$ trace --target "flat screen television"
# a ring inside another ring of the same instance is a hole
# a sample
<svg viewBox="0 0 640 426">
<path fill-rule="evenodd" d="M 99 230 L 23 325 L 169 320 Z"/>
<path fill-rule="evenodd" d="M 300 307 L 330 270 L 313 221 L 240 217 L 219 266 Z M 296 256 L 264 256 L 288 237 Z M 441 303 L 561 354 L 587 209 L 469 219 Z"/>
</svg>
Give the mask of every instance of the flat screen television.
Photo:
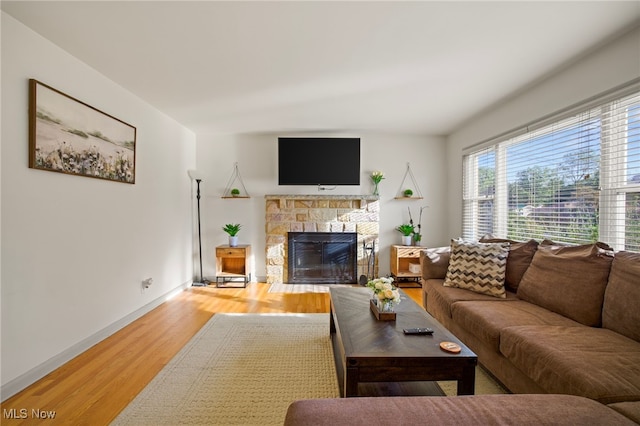
<svg viewBox="0 0 640 426">
<path fill-rule="evenodd" d="M 328 137 L 279 137 L 278 142 L 278 185 L 360 185 L 360 138 Z"/>
</svg>

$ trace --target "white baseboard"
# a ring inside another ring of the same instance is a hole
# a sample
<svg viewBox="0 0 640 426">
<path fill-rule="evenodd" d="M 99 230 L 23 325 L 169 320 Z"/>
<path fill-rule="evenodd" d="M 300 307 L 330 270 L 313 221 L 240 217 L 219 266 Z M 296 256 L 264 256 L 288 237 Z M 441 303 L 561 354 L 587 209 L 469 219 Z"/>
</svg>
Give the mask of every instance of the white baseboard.
<svg viewBox="0 0 640 426">
<path fill-rule="evenodd" d="M 0 387 L 0 401 L 4 401 L 37 381 L 88 349 L 126 326 L 184 290 L 192 285 L 192 281 L 188 281 L 145 305 L 128 315 L 81 341 L 46 361 Z"/>
</svg>

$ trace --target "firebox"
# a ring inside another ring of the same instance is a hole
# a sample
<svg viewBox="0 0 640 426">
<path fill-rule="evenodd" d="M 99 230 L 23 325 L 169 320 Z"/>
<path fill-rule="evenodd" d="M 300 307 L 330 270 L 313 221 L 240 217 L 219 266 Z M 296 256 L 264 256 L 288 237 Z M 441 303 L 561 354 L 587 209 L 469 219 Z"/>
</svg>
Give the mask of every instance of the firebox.
<svg viewBox="0 0 640 426">
<path fill-rule="evenodd" d="M 333 283 L 346 284 L 352 284 L 357 282 L 357 233 L 343 232 L 288 232 L 288 283 L 323 284 Z"/>
</svg>

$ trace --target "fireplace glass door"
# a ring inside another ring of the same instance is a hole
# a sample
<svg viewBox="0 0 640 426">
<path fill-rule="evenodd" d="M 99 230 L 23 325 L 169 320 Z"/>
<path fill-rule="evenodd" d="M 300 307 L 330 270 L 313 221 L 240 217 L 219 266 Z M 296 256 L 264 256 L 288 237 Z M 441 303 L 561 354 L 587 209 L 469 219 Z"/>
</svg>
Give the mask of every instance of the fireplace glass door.
<svg viewBox="0 0 640 426">
<path fill-rule="evenodd" d="M 328 233 L 318 232 L 302 233 L 290 232 L 288 239 L 288 283 L 356 283 L 357 267 L 357 233 Z"/>
</svg>

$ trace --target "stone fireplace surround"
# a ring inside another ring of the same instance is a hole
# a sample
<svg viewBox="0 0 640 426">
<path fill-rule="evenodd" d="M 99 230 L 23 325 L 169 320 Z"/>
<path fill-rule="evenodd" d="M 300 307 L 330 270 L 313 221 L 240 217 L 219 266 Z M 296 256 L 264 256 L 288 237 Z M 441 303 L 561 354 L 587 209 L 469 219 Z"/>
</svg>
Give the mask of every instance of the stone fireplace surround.
<svg viewBox="0 0 640 426">
<path fill-rule="evenodd" d="M 266 246 L 266 281 L 270 284 L 287 282 L 288 272 L 287 242 L 288 232 L 358 232 L 357 254 L 357 277 L 368 274 L 368 254 L 362 244 L 366 244 L 369 248 L 374 242 L 377 252 L 379 245 L 379 197 L 370 195 L 265 195 L 266 212 L 265 216 Z M 377 276 L 378 268 L 376 252 L 372 275 Z"/>
</svg>

